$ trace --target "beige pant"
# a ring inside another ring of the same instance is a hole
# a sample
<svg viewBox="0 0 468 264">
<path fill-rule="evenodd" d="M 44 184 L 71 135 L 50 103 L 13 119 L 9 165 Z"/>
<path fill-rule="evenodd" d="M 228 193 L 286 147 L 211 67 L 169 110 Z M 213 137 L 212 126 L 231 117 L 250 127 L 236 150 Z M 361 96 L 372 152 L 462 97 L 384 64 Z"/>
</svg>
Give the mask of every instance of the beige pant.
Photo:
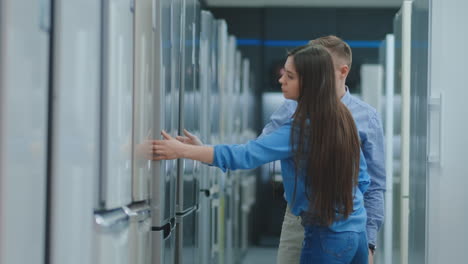
<svg viewBox="0 0 468 264">
<path fill-rule="evenodd" d="M 301 218 L 292 214 L 288 205 L 286 209 L 283 223 L 281 233 L 277 259 L 277 264 L 298 264 L 300 261 L 300 256 L 302 248 L 302 244 L 304 239 L 304 229 L 301 223 Z"/>
</svg>

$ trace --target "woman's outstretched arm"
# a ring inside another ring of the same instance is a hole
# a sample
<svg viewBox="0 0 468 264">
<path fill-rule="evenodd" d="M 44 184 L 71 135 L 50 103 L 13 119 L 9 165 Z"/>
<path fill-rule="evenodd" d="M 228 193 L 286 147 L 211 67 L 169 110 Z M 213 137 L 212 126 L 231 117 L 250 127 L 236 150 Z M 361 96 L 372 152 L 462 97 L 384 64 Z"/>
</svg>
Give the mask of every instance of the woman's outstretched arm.
<svg viewBox="0 0 468 264">
<path fill-rule="evenodd" d="M 174 159 L 183 158 L 195 160 L 210 164 L 213 164 L 214 148 L 210 146 L 201 146 L 185 144 L 179 141 L 172 137 L 164 131 L 160 132 L 165 140 L 155 140 L 153 143 L 153 149 L 156 156 L 154 156 L 153 160 L 170 160 Z"/>
<path fill-rule="evenodd" d="M 272 161 L 285 159 L 291 157 L 290 143 L 289 145 L 291 125 L 287 123 L 272 133 L 256 140 L 252 140 L 244 144 L 225 145 L 221 144 L 213 147 L 207 146 L 197 146 L 185 144 L 173 138 L 163 131 L 162 134 L 165 140 L 156 140 L 153 144 L 153 153 L 156 154 L 154 160 L 162 160 L 182 158 L 190 159 L 200 161 L 217 167 L 224 171 L 228 170 L 247 169 L 251 169 Z"/>
</svg>

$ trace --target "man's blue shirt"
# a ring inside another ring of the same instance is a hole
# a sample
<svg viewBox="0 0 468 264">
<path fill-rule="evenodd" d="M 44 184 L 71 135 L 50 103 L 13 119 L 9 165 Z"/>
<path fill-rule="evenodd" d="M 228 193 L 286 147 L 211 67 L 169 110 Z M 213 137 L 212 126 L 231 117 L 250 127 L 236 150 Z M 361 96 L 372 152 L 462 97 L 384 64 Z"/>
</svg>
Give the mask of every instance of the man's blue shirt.
<svg viewBox="0 0 468 264">
<path fill-rule="evenodd" d="M 367 165 L 367 170 L 372 182 L 364 196 L 364 203 L 367 213 L 367 230 L 368 242 L 375 245 L 378 231 L 383 223 L 384 215 L 384 195 L 386 180 L 385 168 L 384 145 L 383 130 L 380 118 L 375 109 L 366 103 L 353 96 L 347 91 L 341 100 L 348 108 L 353 116 L 357 127 L 361 142 L 361 146 Z M 271 116 L 271 122 L 266 125 L 260 137 L 262 137 L 271 133 L 290 120 L 295 111 L 297 106 L 297 102 L 292 100 L 286 100 Z"/>
<path fill-rule="evenodd" d="M 290 142 L 291 122 L 290 120 L 271 133 L 241 145 L 216 145 L 214 148 L 214 156 L 213 165 L 218 167 L 225 171 L 228 169 L 232 170 L 241 169 L 251 169 L 272 161 L 280 160 L 284 187 L 287 201 L 291 204 L 291 212 L 296 215 L 301 215 L 301 213 L 308 211 L 309 202 L 307 198 L 303 179 L 304 175 L 297 176 L 296 195 L 293 199 L 296 174 Z M 365 231 L 366 219 L 366 214 L 363 202 L 363 194 L 366 190 L 370 182 L 365 159 L 361 150 L 360 166 L 358 186 L 355 190 L 353 213 L 346 219 L 342 219 L 333 223 L 329 228 L 336 232 L 352 231 L 357 232 Z"/>
</svg>

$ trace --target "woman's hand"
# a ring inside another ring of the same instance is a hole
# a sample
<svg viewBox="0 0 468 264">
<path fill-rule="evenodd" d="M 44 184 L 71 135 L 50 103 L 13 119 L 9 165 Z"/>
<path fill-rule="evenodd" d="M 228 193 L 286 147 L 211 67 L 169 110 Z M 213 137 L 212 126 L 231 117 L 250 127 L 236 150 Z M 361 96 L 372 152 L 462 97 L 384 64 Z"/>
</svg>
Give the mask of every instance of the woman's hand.
<svg viewBox="0 0 468 264">
<path fill-rule="evenodd" d="M 175 159 L 182 158 L 185 148 L 187 145 L 179 141 L 172 137 L 164 131 L 162 131 L 161 134 L 165 140 L 153 140 L 153 160 L 170 160 Z"/>
<path fill-rule="evenodd" d="M 177 136 L 176 139 L 181 142 L 187 144 L 198 146 L 202 146 L 203 144 L 201 140 L 196 136 L 192 134 L 188 131 L 185 128 L 184 131 L 185 136 Z"/>
</svg>

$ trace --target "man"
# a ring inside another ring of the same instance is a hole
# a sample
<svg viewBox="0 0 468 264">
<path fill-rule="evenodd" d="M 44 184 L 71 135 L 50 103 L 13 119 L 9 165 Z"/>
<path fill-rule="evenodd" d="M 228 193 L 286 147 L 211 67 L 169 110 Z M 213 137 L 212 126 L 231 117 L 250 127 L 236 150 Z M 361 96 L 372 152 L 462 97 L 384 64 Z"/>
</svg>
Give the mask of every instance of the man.
<svg viewBox="0 0 468 264">
<path fill-rule="evenodd" d="M 346 79 L 351 68 L 352 60 L 352 53 L 349 45 L 339 38 L 335 36 L 326 36 L 310 41 L 309 44 L 318 44 L 323 46 L 330 52 L 335 66 L 336 88 L 338 96 L 351 112 L 356 123 L 361 141 L 361 147 L 367 163 L 368 169 L 368 173 L 371 178 L 371 184 L 365 195 L 365 205 L 367 213 L 367 232 L 369 247 L 369 263 L 373 263 L 373 257 L 375 249 L 377 233 L 382 224 L 384 216 L 384 196 L 386 176 L 384 165 L 384 146 L 383 131 L 380 118 L 374 108 L 355 97 L 351 95 L 345 85 Z M 304 236 L 304 230 L 302 226 L 300 217 L 292 214 L 289 205 L 286 210 L 282 228 L 277 260 L 277 264 L 286 264 L 299 263 L 301 249 Z M 264 128 L 261 136 L 271 133 L 290 119 L 296 108 L 298 102 L 291 100 L 286 100 L 284 104 L 277 109 L 272 115 L 268 124 Z"/>
</svg>

